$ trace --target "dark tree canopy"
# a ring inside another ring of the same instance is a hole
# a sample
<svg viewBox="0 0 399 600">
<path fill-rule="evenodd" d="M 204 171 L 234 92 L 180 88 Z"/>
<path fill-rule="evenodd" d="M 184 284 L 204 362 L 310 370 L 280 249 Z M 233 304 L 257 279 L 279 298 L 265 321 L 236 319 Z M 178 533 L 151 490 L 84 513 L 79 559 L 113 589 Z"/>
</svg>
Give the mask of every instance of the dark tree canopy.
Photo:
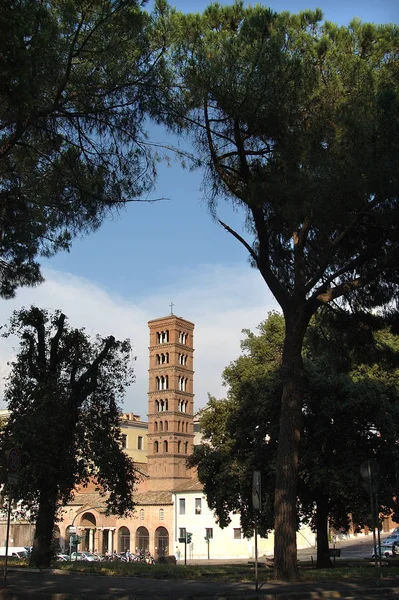
<svg viewBox="0 0 399 600">
<path fill-rule="evenodd" d="M 380 463 L 382 474 L 379 491 L 381 511 L 388 513 L 395 509 L 396 486 L 394 464 L 398 454 L 397 447 L 399 415 L 399 369 L 398 336 L 390 333 L 389 325 L 379 318 L 363 315 L 351 316 L 324 311 L 322 316 L 312 321 L 304 342 L 305 370 L 307 382 L 303 410 L 303 430 L 298 472 L 298 522 L 309 523 L 317 535 L 317 567 L 331 567 L 328 539 L 329 528 L 348 530 L 351 517 L 356 526 L 372 525 L 369 513 L 369 498 L 362 487 L 359 466 L 366 459 L 373 456 Z M 259 470 L 262 476 L 262 508 L 258 516 L 258 532 L 264 536 L 273 529 L 273 506 L 282 382 L 281 368 L 284 333 L 284 320 L 281 314 L 271 313 L 266 321 L 259 325 L 257 335 L 248 330 L 242 344 L 242 355 L 224 370 L 224 380 L 229 389 L 228 398 L 221 401 L 211 397 L 201 415 L 201 429 L 205 442 L 196 448 L 189 464 L 196 466 L 210 506 L 214 511 L 221 526 L 229 525 L 231 511 L 240 511 L 243 532 L 251 536 L 254 528 L 254 512 L 252 508 L 252 471 Z"/>
<path fill-rule="evenodd" d="M 5 335 L 16 334 L 20 339 L 20 349 L 14 361 L 6 384 L 5 399 L 11 412 L 1 440 L 2 457 L 6 457 L 9 450 L 14 447 L 19 449 L 21 456 L 18 484 L 13 491 L 13 498 L 32 508 L 37 515 L 32 562 L 38 566 L 48 566 L 51 559 L 51 540 L 58 509 L 73 497 L 75 485 L 87 483 L 94 478 L 111 512 L 122 515 L 131 512 L 134 507 L 132 495 L 138 476 L 131 460 L 122 449 L 119 422 L 125 387 L 133 381 L 129 340 L 118 341 L 113 337 L 91 339 L 83 329 L 75 329 L 70 327 L 64 314 L 59 311 L 53 314 L 35 307 L 14 312 Z M 3 468 L 2 481 L 6 481 L 7 475 Z"/>
<path fill-rule="evenodd" d="M 42 279 L 37 256 L 50 256 L 61 249 L 69 249 L 73 236 L 96 229 L 112 209 L 117 210 L 124 202 L 136 199 L 152 185 L 154 173 L 143 126 L 144 115 L 151 105 L 150 96 L 161 62 L 162 49 L 154 48 L 150 17 L 140 10 L 138 0 L 85 0 L 55 1 L 20 0 L 13 2 L 3 2 L 0 14 L 0 48 L 1 66 L 0 89 L 0 295 L 7 298 L 13 296 L 18 285 L 37 285 Z"/>
<path fill-rule="evenodd" d="M 243 244 L 283 311 L 286 324 L 283 355 L 283 386 L 276 476 L 275 519 L 275 576 L 284 579 L 297 578 L 295 527 L 296 521 L 297 470 L 304 398 L 304 374 L 301 353 L 305 333 L 312 315 L 323 305 L 336 301 L 369 308 L 398 301 L 399 143 L 399 28 L 393 25 L 379 26 L 354 20 L 347 28 L 321 21 L 321 10 L 277 14 L 262 6 L 244 8 L 242 1 L 230 6 L 211 5 L 201 14 L 178 14 L 159 1 L 159 27 L 171 37 L 170 70 L 174 85 L 161 106 L 166 122 L 187 133 L 196 145 L 196 159 L 206 171 L 205 182 L 216 215 L 217 201 L 222 197 L 245 210 L 248 237 L 222 223 L 225 229 Z"/>
</svg>

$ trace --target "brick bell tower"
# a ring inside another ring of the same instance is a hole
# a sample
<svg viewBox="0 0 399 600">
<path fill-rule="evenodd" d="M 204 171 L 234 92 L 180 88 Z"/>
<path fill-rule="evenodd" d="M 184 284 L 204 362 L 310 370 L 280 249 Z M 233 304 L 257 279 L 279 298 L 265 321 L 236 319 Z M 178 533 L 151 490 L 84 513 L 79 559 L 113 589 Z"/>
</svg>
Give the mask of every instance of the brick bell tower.
<svg viewBox="0 0 399 600">
<path fill-rule="evenodd" d="M 191 471 L 186 468 L 186 460 L 193 450 L 194 428 L 193 422 L 194 408 L 193 377 L 193 338 L 194 324 L 172 313 L 168 316 L 148 321 L 150 339 L 149 353 L 148 434 L 148 468 L 152 490 L 171 490 L 178 484 L 191 479 Z"/>
</svg>

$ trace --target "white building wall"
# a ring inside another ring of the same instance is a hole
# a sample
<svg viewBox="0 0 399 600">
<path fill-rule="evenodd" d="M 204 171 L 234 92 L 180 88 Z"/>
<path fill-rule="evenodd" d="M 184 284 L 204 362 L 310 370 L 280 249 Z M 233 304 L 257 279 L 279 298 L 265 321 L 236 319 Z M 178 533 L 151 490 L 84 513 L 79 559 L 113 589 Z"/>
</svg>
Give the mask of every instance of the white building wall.
<svg viewBox="0 0 399 600">
<path fill-rule="evenodd" d="M 225 558 L 244 558 L 252 559 L 255 555 L 255 549 L 254 536 L 250 539 L 241 538 L 236 540 L 234 530 L 240 529 L 240 514 L 231 514 L 231 523 L 225 529 L 221 529 L 216 523 L 212 512 L 207 505 L 205 496 L 200 492 L 188 492 L 174 493 L 175 511 L 175 525 L 174 529 L 175 541 L 175 547 L 180 550 L 181 560 L 184 560 L 184 544 L 178 541 L 180 529 L 185 528 L 187 532 L 192 533 L 192 543 L 187 546 L 187 559 L 208 559 L 208 545 L 205 538 L 207 528 L 212 528 L 213 536 L 209 543 L 209 555 L 210 559 Z M 273 555 L 274 547 L 274 535 L 272 532 L 267 539 L 258 537 L 258 557 L 265 555 L 269 556 Z M 303 528 L 297 535 L 297 541 L 298 549 L 315 545 L 315 535 L 307 528 Z M 196 514 L 195 507 L 195 498 L 201 498 L 201 514 Z M 185 514 L 181 514 L 180 507 L 180 499 L 185 499 Z"/>
</svg>

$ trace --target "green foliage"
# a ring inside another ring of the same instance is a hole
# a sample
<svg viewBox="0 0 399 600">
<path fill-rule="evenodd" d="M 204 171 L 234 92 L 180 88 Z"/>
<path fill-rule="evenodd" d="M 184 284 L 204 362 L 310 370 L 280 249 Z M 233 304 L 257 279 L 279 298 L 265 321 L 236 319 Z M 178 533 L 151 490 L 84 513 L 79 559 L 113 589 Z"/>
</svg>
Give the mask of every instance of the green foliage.
<svg viewBox="0 0 399 600">
<path fill-rule="evenodd" d="M 303 429 L 299 468 L 298 492 L 300 517 L 316 529 L 318 508 L 326 508 L 332 526 L 347 529 L 350 514 L 358 525 L 370 524 L 367 495 L 362 488 L 359 467 L 363 460 L 373 456 L 380 462 L 382 470 L 380 497 L 382 508 L 388 512 L 394 508 L 395 482 L 394 467 L 399 418 L 399 355 L 397 349 L 397 336 L 391 333 L 384 320 L 378 317 L 333 313 L 329 310 L 324 312 L 309 326 L 304 349 L 307 381 L 303 411 Z M 260 470 L 262 474 L 262 510 L 259 517 L 261 533 L 266 534 L 272 527 L 274 487 L 282 379 L 280 366 L 284 331 L 284 318 L 276 313 L 271 313 L 266 321 L 258 326 L 258 336 L 246 329 L 242 344 L 243 354 L 224 370 L 224 380 L 229 389 L 228 399 L 222 400 L 210 399 L 201 414 L 201 427 L 204 443 L 196 449 L 190 462 L 197 467 L 210 507 L 215 511 L 220 524 L 225 527 L 229 522 L 229 511 L 240 511 L 244 532 L 251 533 L 254 525 L 251 497 L 252 470 Z M 354 337 L 357 331 L 357 344 Z"/>
<path fill-rule="evenodd" d="M 109 510 L 120 515 L 131 513 L 134 507 L 132 493 L 138 476 L 132 462 L 122 450 L 119 422 L 121 402 L 123 398 L 125 386 L 132 382 L 133 376 L 130 354 L 131 348 L 128 340 L 118 341 L 111 337 L 104 339 L 98 336 L 92 340 L 84 330 L 70 327 L 65 316 L 59 310 L 53 314 L 35 307 L 14 312 L 4 335 L 17 335 L 20 340 L 19 352 L 11 365 L 11 371 L 6 383 L 5 397 L 10 413 L 1 441 L 1 453 L 4 458 L 12 447 L 18 448 L 21 455 L 18 483 L 13 490 L 13 497 L 32 509 L 37 517 L 35 541 L 43 537 L 45 541 L 44 561 L 48 560 L 54 521 L 58 508 L 73 497 L 75 486 L 95 480 L 106 501 Z M 6 464 L 1 473 L 2 482 L 6 481 Z"/>
<path fill-rule="evenodd" d="M 170 76 L 168 90 L 163 100 L 166 122 L 180 132 L 187 132 L 195 144 L 196 162 L 204 168 L 204 185 L 215 218 L 221 197 L 244 210 L 247 237 L 220 220 L 221 225 L 247 249 L 252 264 L 258 269 L 283 311 L 285 322 L 280 429 L 276 472 L 275 521 L 275 577 L 295 580 L 297 573 L 295 525 L 296 521 L 297 472 L 304 397 L 304 372 L 301 354 L 308 323 L 321 306 L 336 301 L 367 310 L 399 299 L 398 271 L 399 173 L 399 79 L 397 55 L 399 28 L 394 25 L 379 26 L 354 20 L 348 28 L 321 21 L 321 10 L 278 14 L 261 5 L 245 7 L 239 0 L 230 6 L 212 5 L 202 14 L 184 14 L 164 8 L 160 25 L 171 41 L 169 53 Z"/>
<path fill-rule="evenodd" d="M 397 212 L 399 137 L 398 69 L 395 53 L 399 37 L 399 29 L 394 26 L 379 26 L 353 21 L 348 29 L 328 22 L 320 25 L 321 11 L 307 11 L 295 15 L 274 13 L 262 6 L 244 8 L 242 1 L 230 6 L 211 5 L 202 15 L 170 12 L 168 24 L 172 43 L 170 61 L 176 77 L 172 108 L 176 126 L 189 129 L 205 164 L 209 166 L 207 182 L 212 206 L 221 195 L 246 208 L 248 229 L 254 236 L 254 246 L 248 248 L 254 261 L 284 310 L 288 308 L 288 298 L 295 292 L 317 305 L 375 283 L 370 289 L 379 303 L 397 293 Z M 247 244 L 235 231 L 231 233 Z"/>
<path fill-rule="evenodd" d="M 118 210 L 122 203 L 136 198 L 151 185 L 154 173 L 150 157 L 145 145 L 143 122 L 145 112 L 151 109 L 151 91 L 160 68 L 162 49 L 153 45 L 150 18 L 139 9 L 137 0 L 69 0 L 42 2 L 34 0 L 21 0 L 3 4 L 0 16 L 0 54 L 3 58 L 0 86 L 0 264 L 1 271 L 0 296 L 11 297 L 18 285 L 34 285 L 42 280 L 37 255 L 49 256 L 61 249 L 69 249 L 73 236 L 96 229 L 111 210 Z"/>
<path fill-rule="evenodd" d="M 282 381 L 280 375 L 281 354 L 284 326 L 281 315 L 270 312 L 269 318 L 258 326 L 260 336 L 243 329 L 246 336 L 241 344 L 243 354 L 226 368 L 223 374 L 224 382 L 229 388 L 228 399 L 220 400 L 210 397 L 207 405 L 201 412 L 201 430 L 205 444 L 195 448 L 189 463 L 197 466 L 199 477 L 204 486 L 208 504 L 214 511 L 220 525 L 224 527 L 229 524 L 231 511 L 238 511 L 241 516 L 241 524 L 245 535 L 252 535 L 254 524 L 254 514 L 252 508 L 252 470 L 261 470 L 264 484 L 262 488 L 262 509 L 259 520 L 259 534 L 266 535 L 273 527 L 273 507 L 275 456 Z"/>
</svg>

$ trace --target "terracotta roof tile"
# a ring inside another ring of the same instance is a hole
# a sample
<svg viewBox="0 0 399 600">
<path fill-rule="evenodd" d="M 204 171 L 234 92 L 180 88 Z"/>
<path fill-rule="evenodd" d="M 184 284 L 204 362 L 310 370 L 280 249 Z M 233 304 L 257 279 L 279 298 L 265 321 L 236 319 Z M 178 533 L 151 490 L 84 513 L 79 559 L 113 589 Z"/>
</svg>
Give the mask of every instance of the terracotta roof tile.
<svg viewBox="0 0 399 600">
<path fill-rule="evenodd" d="M 203 486 L 196 477 L 187 482 L 183 482 L 173 488 L 173 492 L 194 491 L 201 491 L 203 490 Z"/>
<path fill-rule="evenodd" d="M 76 493 L 73 500 L 69 502 L 67 506 L 83 506 L 87 505 L 97 509 L 100 512 L 105 512 L 107 504 L 106 501 L 106 497 L 102 496 L 97 492 L 89 492 L 87 493 Z"/>
<path fill-rule="evenodd" d="M 172 504 L 172 496 L 171 492 L 167 491 L 147 491 L 149 492 L 138 493 L 133 495 L 134 502 L 138 505 L 161 505 Z"/>
</svg>

